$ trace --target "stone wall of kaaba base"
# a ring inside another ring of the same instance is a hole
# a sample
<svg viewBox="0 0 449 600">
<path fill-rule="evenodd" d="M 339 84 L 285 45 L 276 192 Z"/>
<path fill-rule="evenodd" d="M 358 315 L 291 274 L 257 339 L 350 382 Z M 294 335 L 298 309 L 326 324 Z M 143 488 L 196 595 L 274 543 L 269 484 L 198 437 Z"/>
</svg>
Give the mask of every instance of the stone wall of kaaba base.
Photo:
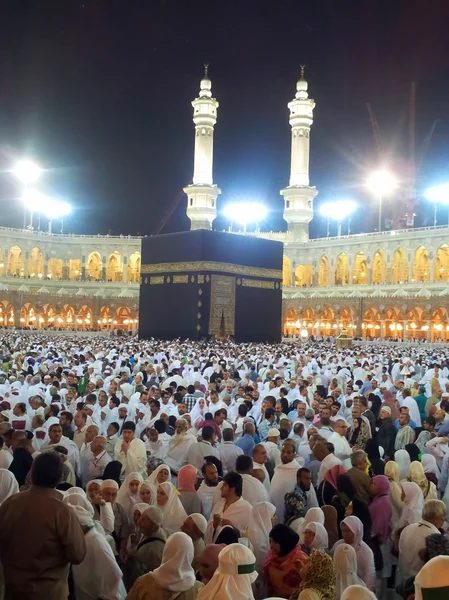
<svg viewBox="0 0 449 600">
<path fill-rule="evenodd" d="M 148 237 L 142 240 L 142 256 L 139 319 L 139 335 L 142 339 L 151 337 L 164 339 L 183 338 L 198 339 L 219 334 L 224 318 L 224 332 L 238 341 L 276 342 L 281 340 L 283 243 L 274 241 L 207 230 L 194 231 Z"/>
</svg>

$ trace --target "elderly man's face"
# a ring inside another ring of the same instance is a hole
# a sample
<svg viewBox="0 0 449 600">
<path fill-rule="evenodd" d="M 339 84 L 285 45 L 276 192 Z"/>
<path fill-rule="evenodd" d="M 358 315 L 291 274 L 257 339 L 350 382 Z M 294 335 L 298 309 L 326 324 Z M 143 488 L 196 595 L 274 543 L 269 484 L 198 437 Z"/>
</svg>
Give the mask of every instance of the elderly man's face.
<svg viewBox="0 0 449 600">
<path fill-rule="evenodd" d="M 186 429 L 184 424 L 177 422 L 175 426 L 175 433 L 179 435 L 185 433 Z"/>
</svg>

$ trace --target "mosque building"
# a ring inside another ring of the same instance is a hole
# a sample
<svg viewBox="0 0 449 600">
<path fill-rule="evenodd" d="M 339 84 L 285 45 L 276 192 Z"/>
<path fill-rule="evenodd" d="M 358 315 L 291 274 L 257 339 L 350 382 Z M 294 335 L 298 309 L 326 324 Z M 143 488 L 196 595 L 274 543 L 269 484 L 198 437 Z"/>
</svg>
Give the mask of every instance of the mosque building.
<svg viewBox="0 0 449 600">
<path fill-rule="evenodd" d="M 310 139 L 315 101 L 308 96 L 308 85 L 302 69 L 293 100 L 289 103 L 291 134 L 291 163 L 288 184 L 280 193 L 284 200 L 283 216 L 287 224 L 287 232 L 249 234 L 282 241 L 284 245 L 283 272 L 283 334 L 288 336 L 334 335 L 346 327 L 354 336 L 366 338 L 441 341 L 449 340 L 449 226 L 443 226 L 360 234 L 331 238 L 309 239 L 309 224 L 314 215 L 314 199 L 319 192 L 309 181 Z M 117 329 L 133 332 L 137 331 L 141 248 L 141 237 L 123 236 L 53 234 L 2 227 L 0 231 L 0 326 L 82 330 L 98 329 L 106 331 Z M 221 191 L 213 179 L 213 139 L 219 104 L 212 94 L 212 85 L 206 70 L 198 97 L 192 102 L 195 131 L 194 165 L 192 183 L 183 189 L 187 197 L 187 213 L 193 229 L 211 229 L 217 214 L 217 198 Z"/>
</svg>

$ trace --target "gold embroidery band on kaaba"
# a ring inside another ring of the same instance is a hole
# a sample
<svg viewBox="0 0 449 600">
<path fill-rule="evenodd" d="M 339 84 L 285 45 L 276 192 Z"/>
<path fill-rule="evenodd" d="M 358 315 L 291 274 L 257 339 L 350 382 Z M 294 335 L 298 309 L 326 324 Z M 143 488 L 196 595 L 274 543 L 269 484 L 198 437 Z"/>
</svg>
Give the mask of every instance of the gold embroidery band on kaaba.
<svg viewBox="0 0 449 600">
<path fill-rule="evenodd" d="M 281 270 L 253 267 L 228 263 L 208 261 L 195 261 L 191 262 L 163 263 L 141 265 L 141 274 L 175 273 L 184 272 L 199 272 L 203 271 L 224 273 L 228 273 L 233 275 L 264 278 L 282 280 L 283 276 Z"/>
<path fill-rule="evenodd" d="M 242 281 L 242 285 L 243 287 L 247 287 L 265 289 L 275 289 L 275 282 L 271 281 L 267 281 L 254 279 L 249 279 L 243 278 Z"/>
</svg>

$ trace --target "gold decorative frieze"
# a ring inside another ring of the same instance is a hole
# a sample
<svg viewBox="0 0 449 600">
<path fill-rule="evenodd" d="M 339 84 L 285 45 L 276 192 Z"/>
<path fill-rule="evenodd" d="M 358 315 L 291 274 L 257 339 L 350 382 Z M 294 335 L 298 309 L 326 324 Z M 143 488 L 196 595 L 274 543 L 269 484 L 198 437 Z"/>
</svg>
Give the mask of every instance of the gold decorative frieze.
<svg viewBox="0 0 449 600">
<path fill-rule="evenodd" d="M 209 322 L 209 327 L 208 334 L 213 335 L 219 334 L 223 317 L 224 319 L 224 326 L 226 335 L 235 335 L 235 294 L 236 278 L 231 276 L 211 275 L 211 298 Z"/>
<path fill-rule="evenodd" d="M 242 281 L 242 285 L 243 287 L 247 287 L 263 289 L 275 289 L 275 283 L 272 281 L 268 281 L 253 279 L 249 279 L 243 278 Z"/>
<path fill-rule="evenodd" d="M 170 273 L 186 271 L 191 272 L 198 272 L 203 271 L 227 273 L 234 275 L 254 277 L 259 277 L 273 279 L 282 280 L 282 270 L 261 268 L 210 261 L 195 261 L 191 262 L 163 263 L 142 265 L 141 269 L 141 273 L 147 274 L 158 273 Z"/>
<path fill-rule="evenodd" d="M 173 283 L 176 284 L 187 284 L 188 282 L 188 275 L 174 275 L 173 278 Z"/>
<path fill-rule="evenodd" d="M 155 277 L 150 277 L 150 285 L 153 285 L 164 284 L 164 276 L 153 276 Z"/>
</svg>

